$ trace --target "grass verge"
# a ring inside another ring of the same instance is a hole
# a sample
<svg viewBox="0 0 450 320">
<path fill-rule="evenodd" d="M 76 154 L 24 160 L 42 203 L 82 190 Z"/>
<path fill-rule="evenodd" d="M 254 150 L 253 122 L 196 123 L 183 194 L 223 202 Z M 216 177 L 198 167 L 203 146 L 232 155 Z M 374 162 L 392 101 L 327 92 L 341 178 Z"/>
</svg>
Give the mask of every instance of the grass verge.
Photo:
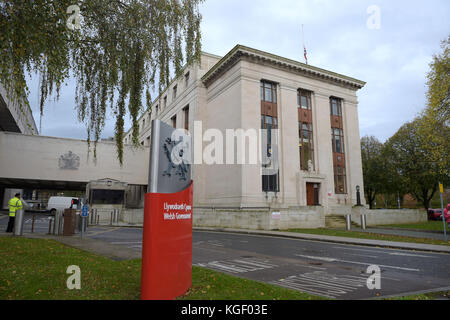
<svg viewBox="0 0 450 320">
<path fill-rule="evenodd" d="M 107 258 L 66 246 L 53 240 L 0 237 L 0 300 L 139 300 L 140 293 L 141 260 L 121 261 L 114 261 Z M 193 284 L 191 290 L 179 299 L 190 300 L 303 300 L 322 299 L 315 296 L 267 284 L 226 275 L 202 268 L 193 267 Z M 70 274 L 66 274 L 67 266 L 78 265 L 81 271 L 81 290 L 67 290 L 66 282 Z"/>
<path fill-rule="evenodd" d="M 445 291 L 441 292 L 433 292 L 429 293 L 421 294 L 406 296 L 395 297 L 384 299 L 387 300 L 427 300 L 446 299 L 450 299 L 450 291 Z"/>
<path fill-rule="evenodd" d="M 444 226 L 442 221 L 428 221 L 428 222 L 413 224 L 402 224 L 392 225 L 382 226 L 384 227 L 393 228 L 410 229 L 420 231 L 420 230 L 431 231 L 439 231 L 443 232 L 444 230 Z M 447 225 L 446 227 L 447 231 L 448 231 Z"/>
<path fill-rule="evenodd" d="M 438 245 L 450 245 L 450 241 L 446 242 L 442 240 L 426 239 L 409 237 L 393 235 L 388 235 L 373 233 L 352 231 L 329 229 L 290 229 L 289 232 L 309 234 L 323 235 L 332 236 L 353 238 L 378 240 L 389 241 L 403 242 L 414 243 L 429 244 Z"/>
</svg>

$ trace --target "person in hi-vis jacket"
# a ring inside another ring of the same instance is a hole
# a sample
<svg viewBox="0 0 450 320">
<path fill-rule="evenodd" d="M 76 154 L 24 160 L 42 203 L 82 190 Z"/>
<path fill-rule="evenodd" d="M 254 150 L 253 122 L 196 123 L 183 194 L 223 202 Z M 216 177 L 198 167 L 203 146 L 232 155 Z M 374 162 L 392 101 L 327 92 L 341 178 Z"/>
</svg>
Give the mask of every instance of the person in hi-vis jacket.
<svg viewBox="0 0 450 320">
<path fill-rule="evenodd" d="M 15 219 L 16 213 L 17 210 L 21 210 L 23 209 L 23 205 L 21 200 L 20 199 L 20 193 L 16 193 L 14 198 L 13 196 L 13 198 L 9 200 L 8 204 L 9 208 L 9 219 L 7 228 L 6 232 L 9 233 L 13 232 L 14 228 Z"/>
</svg>

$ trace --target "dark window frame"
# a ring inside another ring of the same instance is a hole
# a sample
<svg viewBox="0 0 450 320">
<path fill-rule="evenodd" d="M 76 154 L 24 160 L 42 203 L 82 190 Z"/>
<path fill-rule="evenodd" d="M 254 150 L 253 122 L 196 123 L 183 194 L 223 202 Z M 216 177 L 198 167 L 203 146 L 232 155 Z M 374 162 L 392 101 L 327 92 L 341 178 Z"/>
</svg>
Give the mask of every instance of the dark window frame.
<svg viewBox="0 0 450 320">
<path fill-rule="evenodd" d="M 175 115 L 171 117 L 171 121 L 172 127 L 176 129 L 177 127 L 177 115 Z"/>
<path fill-rule="evenodd" d="M 305 110 L 312 110 L 312 92 L 307 90 L 301 89 L 299 89 L 297 93 L 297 107 Z M 307 106 L 304 109 L 302 102 L 302 97 L 305 97 Z"/>
<path fill-rule="evenodd" d="M 347 192 L 346 171 L 344 167 L 339 166 L 335 166 L 334 169 L 335 190 L 336 195 L 337 194 L 347 194 Z"/>
<path fill-rule="evenodd" d="M 277 84 L 266 80 L 262 80 L 260 83 L 260 93 L 261 101 L 277 104 Z M 270 97 L 267 96 L 269 96 L 268 92 L 270 92 Z"/>
<path fill-rule="evenodd" d="M 314 156 L 314 139 L 313 141 L 314 134 L 313 127 L 312 123 L 298 121 L 299 129 L 299 143 L 298 148 L 299 146 L 300 166 L 301 170 L 308 171 L 308 161 L 311 160 L 314 168 L 315 167 L 314 162 L 315 161 Z M 307 139 L 308 148 L 304 148 L 305 139 Z M 307 159 L 307 154 L 309 154 L 311 158 Z M 305 130 L 305 126 L 308 127 Z M 306 132 L 306 137 L 304 136 Z"/>
<path fill-rule="evenodd" d="M 125 192 L 124 190 L 120 190 L 98 189 L 92 189 L 91 192 L 91 196 L 90 198 L 91 204 L 98 204 L 103 205 L 107 204 L 112 205 L 119 205 L 124 203 L 125 199 Z"/>
<path fill-rule="evenodd" d="M 172 93 L 173 98 L 172 99 L 173 101 L 176 100 L 178 91 L 178 87 L 179 86 L 175 85 L 172 90 L 173 95 Z"/>
<path fill-rule="evenodd" d="M 260 85 L 260 92 L 261 104 L 263 107 L 265 103 L 270 103 L 276 112 L 278 96 L 277 95 L 277 83 L 265 80 L 261 80 Z M 267 153 L 271 148 L 272 144 L 272 140 L 271 129 L 278 129 L 279 123 L 278 116 L 266 113 L 270 111 L 265 110 L 267 111 L 261 112 L 261 129 L 268 130 L 267 141 Z M 262 175 L 262 191 L 267 193 L 268 192 L 272 192 L 276 193 L 280 192 L 280 175 L 278 170 L 278 173 L 274 175 Z M 269 96 L 268 92 L 270 92 L 270 98 Z M 275 112 L 276 115 L 279 113 Z"/>
<path fill-rule="evenodd" d="M 187 88 L 189 86 L 190 82 L 189 83 L 190 79 L 190 72 L 188 71 L 185 75 L 185 87 Z"/>
<path fill-rule="evenodd" d="M 330 97 L 330 114 L 334 116 L 342 117 L 342 99 L 334 97 Z"/>
<path fill-rule="evenodd" d="M 184 124 L 185 130 L 189 131 L 189 105 L 183 108 L 184 116 Z"/>
<path fill-rule="evenodd" d="M 337 119 L 341 119 L 335 123 L 337 124 L 332 123 L 331 130 L 331 136 L 333 159 L 334 176 L 334 180 L 335 194 L 347 194 L 348 192 L 346 176 L 346 168 L 345 163 L 340 165 L 337 159 L 342 155 L 345 156 L 345 134 L 344 129 L 342 124 L 343 122 L 343 99 L 335 97 L 330 97 L 330 114 L 332 118 Z"/>
<path fill-rule="evenodd" d="M 345 148 L 344 133 L 343 129 L 337 128 L 332 128 L 331 137 L 332 135 L 332 149 L 333 153 L 345 154 Z"/>
</svg>

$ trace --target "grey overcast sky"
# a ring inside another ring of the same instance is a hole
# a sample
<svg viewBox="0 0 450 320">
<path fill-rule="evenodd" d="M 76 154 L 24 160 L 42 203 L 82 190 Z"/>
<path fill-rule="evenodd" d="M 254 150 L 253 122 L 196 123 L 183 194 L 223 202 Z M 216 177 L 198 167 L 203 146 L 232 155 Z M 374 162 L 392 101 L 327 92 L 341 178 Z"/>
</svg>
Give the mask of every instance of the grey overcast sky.
<svg viewBox="0 0 450 320">
<path fill-rule="evenodd" d="M 237 44 L 241 44 L 288 58 L 304 62 L 302 43 L 301 27 L 303 23 L 309 64 L 366 81 L 367 86 L 358 92 L 360 131 L 361 136 L 372 135 L 383 141 L 393 135 L 402 124 L 413 119 L 425 106 L 426 76 L 433 54 L 441 52 L 440 43 L 450 34 L 450 0 L 411 1 L 393 0 L 280 0 L 276 1 L 260 0 L 207 0 L 201 5 L 202 21 L 202 51 L 223 56 Z M 42 135 L 86 139 L 85 125 L 77 122 L 74 99 L 75 83 L 70 80 L 62 90 L 60 100 L 47 102 L 42 124 Z M 30 102 L 36 122 L 39 127 L 38 98 L 38 83 L 34 79 L 30 84 Z M 102 136 L 106 138 L 113 135 L 114 119 L 108 114 L 108 121 Z M 368 10 L 372 5 L 380 10 L 379 28 L 369 28 L 367 22 L 376 23 L 374 11 Z M 130 121 L 125 124 L 128 131 Z"/>
</svg>

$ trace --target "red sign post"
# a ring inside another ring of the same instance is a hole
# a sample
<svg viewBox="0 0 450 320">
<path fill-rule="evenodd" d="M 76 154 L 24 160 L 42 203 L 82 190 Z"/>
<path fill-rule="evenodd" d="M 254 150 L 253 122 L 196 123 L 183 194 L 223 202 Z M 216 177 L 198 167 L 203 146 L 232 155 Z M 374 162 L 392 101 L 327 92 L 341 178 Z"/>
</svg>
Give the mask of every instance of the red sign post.
<svg viewBox="0 0 450 320">
<path fill-rule="evenodd" d="M 145 198 L 143 244 L 142 261 L 141 300 L 172 300 L 186 293 L 192 283 L 192 217 L 193 195 L 193 182 L 188 188 L 178 193 L 148 193 Z"/>
</svg>

